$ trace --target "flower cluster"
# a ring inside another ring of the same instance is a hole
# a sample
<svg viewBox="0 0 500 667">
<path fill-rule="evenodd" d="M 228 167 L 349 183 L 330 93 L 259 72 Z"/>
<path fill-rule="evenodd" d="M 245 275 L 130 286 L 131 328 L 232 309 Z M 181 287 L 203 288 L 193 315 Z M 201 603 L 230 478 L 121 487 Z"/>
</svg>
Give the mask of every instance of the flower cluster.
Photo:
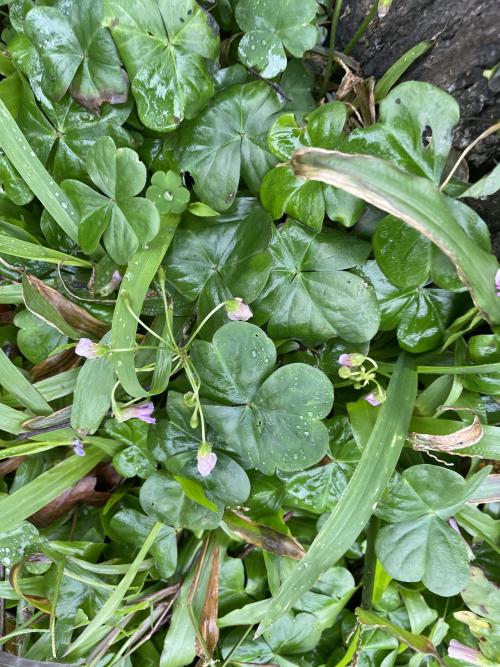
<svg viewBox="0 0 500 667">
<path fill-rule="evenodd" d="M 384 389 L 379 383 L 376 378 L 376 371 L 378 367 L 375 361 L 365 355 L 358 353 L 344 353 L 339 356 L 338 361 L 340 367 L 338 373 L 341 378 L 352 380 L 356 389 L 360 389 L 366 386 L 371 382 L 375 384 L 375 389 L 370 392 L 363 397 L 370 405 L 377 406 L 386 400 L 386 394 Z M 372 363 L 372 368 L 368 369 L 364 366 L 365 362 Z"/>
</svg>

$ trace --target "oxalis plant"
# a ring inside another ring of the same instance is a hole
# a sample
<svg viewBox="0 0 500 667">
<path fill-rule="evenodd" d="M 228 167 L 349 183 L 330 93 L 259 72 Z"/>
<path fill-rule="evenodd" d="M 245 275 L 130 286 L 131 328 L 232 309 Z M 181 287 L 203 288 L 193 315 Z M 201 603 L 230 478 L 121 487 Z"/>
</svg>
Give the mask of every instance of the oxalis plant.
<svg viewBox="0 0 500 667">
<path fill-rule="evenodd" d="M 283 667 L 357 667 L 496 665 L 500 663 L 499 523 L 500 393 L 500 272 L 485 224 L 473 204 L 500 189 L 499 168 L 469 184 L 464 159 L 452 146 L 460 109 L 451 95 L 429 84 L 399 80 L 411 63 L 432 45 L 420 42 L 378 81 L 364 80 L 354 61 L 336 50 L 336 31 L 343 4 L 316 0 L 14 0 L 3 3 L 0 63 L 0 643 L 0 666 L 77 665 L 92 667 L 152 667 L 276 665 Z"/>
</svg>

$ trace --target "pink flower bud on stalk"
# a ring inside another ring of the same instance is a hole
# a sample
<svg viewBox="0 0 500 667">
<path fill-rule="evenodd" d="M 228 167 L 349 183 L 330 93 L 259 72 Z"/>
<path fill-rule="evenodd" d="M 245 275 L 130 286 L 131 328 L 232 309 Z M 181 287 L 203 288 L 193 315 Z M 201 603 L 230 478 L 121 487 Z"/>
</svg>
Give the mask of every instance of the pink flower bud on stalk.
<svg viewBox="0 0 500 667">
<path fill-rule="evenodd" d="M 209 443 L 205 442 L 202 442 L 198 450 L 197 455 L 197 468 L 199 473 L 202 477 L 206 477 L 210 475 L 216 464 L 217 460 L 217 455 L 211 451 L 211 447 Z"/>
<path fill-rule="evenodd" d="M 457 660 L 465 662 L 471 665 L 481 665 L 488 664 L 480 651 L 467 646 L 456 640 L 451 640 L 448 649 L 448 657 Z"/>
<path fill-rule="evenodd" d="M 152 415 L 154 409 L 154 405 L 152 401 L 141 404 L 127 407 L 119 411 L 115 416 L 118 422 L 124 422 L 130 419 L 135 418 L 149 424 L 155 424 L 156 420 Z"/>
<path fill-rule="evenodd" d="M 237 297 L 236 298 L 229 300 L 225 304 L 229 319 L 235 321 L 246 321 L 250 319 L 253 315 L 253 314 L 249 306 L 241 298 Z"/>
<path fill-rule="evenodd" d="M 338 363 L 342 366 L 344 366 L 349 368 L 361 366 L 365 360 L 366 356 L 362 354 L 358 353 L 352 353 L 348 354 L 344 353 L 339 356 Z"/>
<path fill-rule="evenodd" d="M 75 353 L 80 356 L 84 357 L 88 359 L 95 359 L 102 356 L 107 355 L 108 349 L 106 346 L 95 343 L 91 340 L 87 338 L 81 338 L 78 342 L 75 348 Z"/>
<path fill-rule="evenodd" d="M 495 276 L 495 285 L 497 294 L 497 297 L 500 296 L 500 269 L 498 269 Z"/>
</svg>

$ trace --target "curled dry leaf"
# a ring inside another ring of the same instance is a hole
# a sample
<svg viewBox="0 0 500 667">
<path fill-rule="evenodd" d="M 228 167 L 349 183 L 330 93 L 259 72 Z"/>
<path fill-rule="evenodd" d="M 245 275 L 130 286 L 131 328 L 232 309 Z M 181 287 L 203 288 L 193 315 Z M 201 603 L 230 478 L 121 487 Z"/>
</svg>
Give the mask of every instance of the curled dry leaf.
<svg viewBox="0 0 500 667">
<path fill-rule="evenodd" d="M 67 406 L 46 416 L 37 416 L 27 420 L 22 423 L 22 428 L 26 431 L 35 431 L 48 429 L 52 430 L 56 427 L 69 425 L 69 422 L 71 414 L 71 406 Z"/>
<path fill-rule="evenodd" d="M 23 274 L 23 297 L 27 308 L 37 316 L 66 335 L 72 338 L 79 338 L 85 336 L 100 339 L 107 332 L 108 327 L 85 310 L 71 301 L 36 277 L 29 274 Z"/>
<path fill-rule="evenodd" d="M 204 643 L 204 649 L 198 639 L 196 639 L 196 651 L 199 656 L 203 658 L 211 659 L 217 645 L 219 637 L 219 629 L 217 624 L 218 610 L 219 587 L 220 552 L 218 547 L 215 547 L 212 554 L 210 574 L 206 596 L 200 620 L 199 630 Z"/>
<path fill-rule="evenodd" d="M 410 432 L 408 436 L 414 450 L 419 451 L 424 451 L 433 450 L 445 452 L 451 452 L 471 446 L 479 442 L 483 436 L 484 430 L 479 418 L 475 415 L 472 423 L 450 434 L 444 435 L 439 435 Z"/>
<path fill-rule="evenodd" d="M 69 349 L 53 355 L 32 367 L 30 372 L 30 376 L 33 382 L 36 382 L 71 369 L 77 366 L 82 359 L 76 355 L 73 349 Z"/>
<path fill-rule="evenodd" d="M 26 456 L 14 456 L 16 457 L 11 457 L 0 462 L 0 477 L 6 475 L 11 472 L 15 471 L 26 458 Z"/>
<path fill-rule="evenodd" d="M 233 510 L 224 514 L 224 520 L 230 530 L 247 542 L 278 556 L 285 556 L 299 561 L 304 555 L 305 551 L 298 541 L 266 525 L 255 522 L 238 512 Z"/>
<path fill-rule="evenodd" d="M 91 504 L 103 504 L 109 499 L 109 493 L 96 491 L 97 478 L 95 474 L 85 476 L 73 487 L 65 491 L 43 508 L 30 517 L 30 521 L 37 527 L 43 527 L 47 526 L 73 508 L 77 503 L 84 502 Z"/>
</svg>

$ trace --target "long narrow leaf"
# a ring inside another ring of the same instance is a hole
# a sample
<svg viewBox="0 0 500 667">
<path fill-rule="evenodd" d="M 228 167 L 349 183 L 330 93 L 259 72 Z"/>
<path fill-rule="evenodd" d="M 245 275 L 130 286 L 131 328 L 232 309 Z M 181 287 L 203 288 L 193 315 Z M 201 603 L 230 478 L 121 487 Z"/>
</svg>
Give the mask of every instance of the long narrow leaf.
<svg viewBox="0 0 500 667">
<path fill-rule="evenodd" d="M 148 250 L 142 249 L 135 254 L 129 264 L 121 286 L 114 313 L 112 327 L 112 348 L 117 349 L 132 349 L 136 343 L 137 322 L 130 310 L 139 318 L 143 303 L 148 289 L 170 244 L 179 221 L 179 216 L 171 216 L 162 216 L 160 231 L 153 244 Z M 135 355 L 133 351 L 117 352 L 113 354 L 113 363 L 118 378 L 126 392 L 130 395 L 138 398 L 148 396 L 150 392 L 143 388 L 137 376 L 135 368 Z"/>
<path fill-rule="evenodd" d="M 10 360 L 4 352 L 0 349 L 0 384 L 9 392 L 15 396 L 22 405 L 36 414 L 46 415 L 52 413 L 52 408 L 38 391 L 25 377 L 22 373 Z"/>
<path fill-rule="evenodd" d="M 0 431 L 4 431 L 11 434 L 18 434 L 23 431 L 22 424 L 28 417 L 27 413 L 22 413 L 7 405 L 0 403 Z"/>
<path fill-rule="evenodd" d="M 78 241 L 77 224 L 77 214 L 70 200 L 50 175 L 37 157 L 2 100 L 0 98 L 0 146 L 26 183 L 57 223 L 73 241 Z"/>
<path fill-rule="evenodd" d="M 150 548 L 154 543 L 164 525 L 158 521 L 153 527 L 127 572 L 118 585 L 112 594 L 80 636 L 74 641 L 67 652 L 67 654 L 72 653 L 85 643 L 96 631 L 110 619 L 119 607 Z"/>
<path fill-rule="evenodd" d="M 376 423 L 356 469 L 343 495 L 302 560 L 298 562 L 279 590 L 256 633 L 261 633 L 290 609 L 293 605 L 315 582 L 321 574 L 335 563 L 350 547 L 364 528 L 392 475 L 403 447 L 417 392 L 417 377 L 412 359 L 404 354 L 398 360 L 387 391 L 387 399 L 380 410 Z"/>
<path fill-rule="evenodd" d="M 13 529 L 22 521 L 42 508 L 67 489 L 73 486 L 103 459 L 107 454 L 101 449 L 94 446 L 87 446 L 85 457 L 72 456 L 61 462 L 21 488 L 0 500 L 0 515 L 2 519 L 2 530 L 6 532 Z"/>
<path fill-rule="evenodd" d="M 56 250 L 5 235 L 0 233 L 0 253 L 7 254 L 20 258 L 57 264 L 63 263 L 69 266 L 86 267 L 92 267 L 91 263 L 86 260 L 78 258 Z"/>
<path fill-rule="evenodd" d="M 487 320 L 493 324 L 500 324 L 500 299 L 496 296 L 495 275 L 500 265 L 493 255 L 483 250 L 470 239 L 455 219 L 449 199 L 429 180 L 409 174 L 386 161 L 375 157 L 355 154 L 346 154 L 336 151 L 304 148 L 295 152 L 291 162 L 296 175 L 307 180 L 316 180 L 336 186 L 402 220 L 435 243 L 450 259 L 455 266 L 460 278 L 470 291 L 473 300 Z"/>
</svg>

